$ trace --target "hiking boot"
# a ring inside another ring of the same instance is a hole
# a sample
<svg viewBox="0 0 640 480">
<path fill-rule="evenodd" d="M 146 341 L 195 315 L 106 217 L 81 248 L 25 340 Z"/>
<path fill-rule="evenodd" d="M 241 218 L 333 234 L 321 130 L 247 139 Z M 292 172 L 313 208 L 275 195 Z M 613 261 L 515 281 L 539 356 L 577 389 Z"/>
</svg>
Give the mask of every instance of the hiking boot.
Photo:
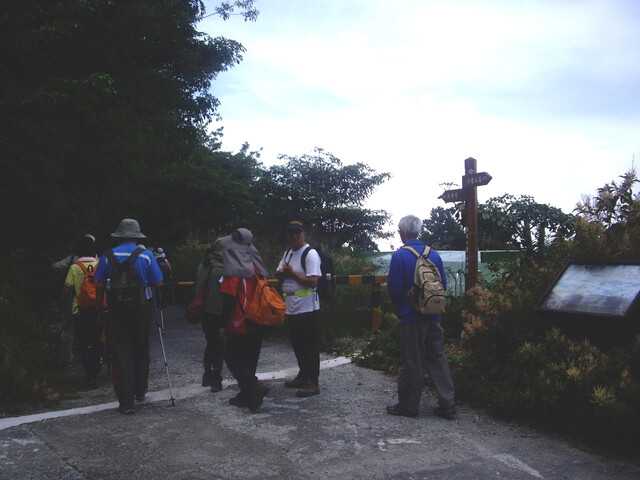
<svg viewBox="0 0 640 480">
<path fill-rule="evenodd" d="M 249 403 L 249 407 L 251 412 L 255 412 L 262 405 L 264 397 L 268 394 L 270 390 L 263 382 L 259 381 L 252 387 Z"/>
<path fill-rule="evenodd" d="M 297 389 L 305 387 L 307 382 L 299 377 L 293 378 L 295 379 L 285 381 L 284 384 L 285 388 L 297 388 Z"/>
<path fill-rule="evenodd" d="M 121 414 L 128 415 L 136 414 L 135 413 L 135 409 L 132 407 L 126 407 L 120 406 L 118 410 Z"/>
<path fill-rule="evenodd" d="M 311 382 L 306 382 L 303 387 L 296 391 L 296 396 L 301 398 L 308 397 L 320 394 L 320 390 L 318 385 Z"/>
<path fill-rule="evenodd" d="M 450 420 L 454 420 L 456 416 L 457 413 L 455 407 L 443 408 L 445 407 L 436 407 L 438 408 L 434 408 L 433 412 L 438 416 L 445 419 Z"/>
<path fill-rule="evenodd" d="M 415 418 L 419 416 L 417 412 L 413 412 L 398 404 L 391 406 L 387 406 L 386 409 L 387 413 L 392 415 L 399 416 L 403 416 L 411 418 Z"/>
<path fill-rule="evenodd" d="M 214 376 L 213 371 L 209 370 L 205 370 L 205 371 L 202 377 L 202 381 L 201 386 L 206 387 L 211 386 L 214 380 Z"/>
<path fill-rule="evenodd" d="M 216 393 L 221 391 L 222 389 L 222 380 L 212 381 L 210 390 L 212 393 Z"/>
<path fill-rule="evenodd" d="M 241 391 L 236 396 L 229 399 L 228 404 L 239 407 L 250 407 L 250 393 L 246 391 Z"/>
</svg>

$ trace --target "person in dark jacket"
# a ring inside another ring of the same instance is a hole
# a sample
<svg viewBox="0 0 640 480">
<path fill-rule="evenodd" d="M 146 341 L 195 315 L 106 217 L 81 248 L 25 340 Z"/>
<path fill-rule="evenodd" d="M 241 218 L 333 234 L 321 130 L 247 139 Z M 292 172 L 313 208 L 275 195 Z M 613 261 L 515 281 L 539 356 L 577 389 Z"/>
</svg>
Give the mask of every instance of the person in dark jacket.
<svg viewBox="0 0 640 480">
<path fill-rule="evenodd" d="M 202 387 L 210 386 L 213 393 L 222 390 L 222 372 L 224 356 L 226 322 L 223 316 L 224 295 L 220 291 L 221 278 L 223 274 L 223 251 L 222 242 L 218 238 L 208 250 L 203 261 L 199 264 L 196 274 L 195 290 L 197 296 L 205 288 L 204 305 L 204 311 L 202 325 L 206 340 L 203 363 L 204 371 L 202 378 Z"/>
</svg>

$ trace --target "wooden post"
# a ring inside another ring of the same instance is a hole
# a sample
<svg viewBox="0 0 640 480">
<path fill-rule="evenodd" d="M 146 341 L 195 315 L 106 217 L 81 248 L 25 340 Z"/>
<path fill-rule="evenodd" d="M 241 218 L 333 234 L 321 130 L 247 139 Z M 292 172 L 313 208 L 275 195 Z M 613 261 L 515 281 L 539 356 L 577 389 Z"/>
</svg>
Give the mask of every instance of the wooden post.
<svg viewBox="0 0 640 480">
<path fill-rule="evenodd" d="M 471 186 L 463 187 L 465 191 L 466 234 L 467 238 L 466 253 L 466 279 L 465 284 L 467 290 L 477 285 L 478 281 L 478 216 L 477 189 L 475 185 Z M 477 173 L 477 161 L 471 157 L 465 160 L 465 175 L 472 175 Z"/>
<path fill-rule="evenodd" d="M 462 178 L 462 189 L 455 189 L 446 191 L 439 197 L 446 202 L 465 202 L 466 232 L 466 273 L 465 286 L 467 290 L 477 285 L 478 279 L 478 213 L 477 190 L 477 186 L 487 185 L 492 179 L 491 175 L 485 172 L 477 172 L 477 162 L 475 158 L 470 157 L 465 160 L 465 173 Z"/>
</svg>

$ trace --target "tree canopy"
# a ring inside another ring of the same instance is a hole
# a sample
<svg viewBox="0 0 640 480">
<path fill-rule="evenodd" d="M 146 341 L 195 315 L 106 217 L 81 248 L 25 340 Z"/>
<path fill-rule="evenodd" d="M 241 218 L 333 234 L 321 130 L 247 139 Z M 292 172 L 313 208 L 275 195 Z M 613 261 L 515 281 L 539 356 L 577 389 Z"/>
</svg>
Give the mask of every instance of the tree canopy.
<svg viewBox="0 0 640 480">
<path fill-rule="evenodd" d="M 569 236 L 573 233 L 574 219 L 572 215 L 566 214 L 559 209 L 546 204 L 537 203 L 532 196 L 522 195 L 517 198 L 509 193 L 498 197 L 492 197 L 483 204 L 479 205 L 478 212 L 479 240 L 481 249 L 501 249 L 510 248 L 519 249 L 528 254 L 543 254 L 546 247 L 555 235 Z"/>
<path fill-rule="evenodd" d="M 640 194 L 634 192 L 634 188 L 639 182 L 636 172 L 634 167 L 620 177 L 621 181 L 617 183 L 613 181 L 598 189 L 595 196 L 584 195 L 582 201 L 578 203 L 575 210 L 577 219 L 576 226 L 576 254 L 581 257 L 602 258 L 634 259 L 640 257 L 640 245 L 638 241 L 640 237 Z"/>
<path fill-rule="evenodd" d="M 438 250 L 465 250 L 466 246 L 466 239 L 464 230 L 455 217 L 455 206 L 447 209 L 441 207 L 437 207 L 431 210 L 430 218 L 423 220 L 423 233 L 420 240 Z"/>
<path fill-rule="evenodd" d="M 381 231 L 390 218 L 385 211 L 362 208 L 376 187 L 391 176 L 387 173 L 377 173 L 367 165 L 360 163 L 345 165 L 336 157 L 320 148 L 316 148 L 313 154 L 297 156 L 282 155 L 278 158 L 286 163 L 267 168 L 262 172 L 259 181 L 260 190 L 264 196 L 260 215 L 265 225 L 272 225 L 274 220 L 300 218 L 306 222 L 316 241 L 324 242 L 330 249 L 344 245 L 365 250 L 373 250 L 377 249 L 374 239 L 384 237 Z"/>
<path fill-rule="evenodd" d="M 194 26 L 204 12 L 202 3 L 195 0 L 168 1 L 66 0 L 57 1 L 35 0 L 31 2 L 12 2 L 5 5 L 0 22 L 0 147 L 3 151 L 4 165 L 1 186 L 3 206 L 20 201 L 21 209 L 2 209 L 3 225 L 20 225 L 25 247 L 39 247 L 44 232 L 59 248 L 80 230 L 99 230 L 102 223 L 114 225 L 123 215 L 149 217 L 168 194 L 179 190 L 184 176 L 211 157 L 204 147 L 208 140 L 207 125 L 215 117 L 218 101 L 210 92 L 211 83 L 216 75 L 241 61 L 244 49 L 240 43 L 222 37 L 212 38 L 197 31 Z"/>
</svg>

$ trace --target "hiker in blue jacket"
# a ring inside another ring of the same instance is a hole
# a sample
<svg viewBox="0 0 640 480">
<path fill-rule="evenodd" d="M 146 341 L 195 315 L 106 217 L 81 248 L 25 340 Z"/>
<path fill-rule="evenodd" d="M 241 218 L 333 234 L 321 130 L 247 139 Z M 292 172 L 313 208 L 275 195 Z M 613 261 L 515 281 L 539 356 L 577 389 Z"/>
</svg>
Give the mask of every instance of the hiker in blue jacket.
<svg viewBox="0 0 640 480">
<path fill-rule="evenodd" d="M 424 384 L 424 374 L 427 370 L 439 397 L 439 406 L 433 411 L 439 416 L 449 419 L 455 418 L 455 391 L 446 355 L 444 351 L 444 337 L 439 315 L 424 315 L 416 311 L 409 302 L 408 293 L 414 284 L 414 274 L 417 258 L 410 250 L 402 248 L 393 253 L 390 265 L 387 288 L 392 302 L 397 309 L 400 322 L 400 339 L 401 355 L 398 373 L 398 404 L 386 407 L 389 414 L 410 417 L 418 417 L 421 394 Z M 417 217 L 411 215 L 401 218 L 398 227 L 403 246 L 409 246 L 416 250 L 418 254 L 422 254 L 426 246 L 417 240 L 422 230 L 422 221 Z M 441 256 L 432 248 L 427 256 L 439 270 L 445 289 L 446 277 Z"/>
<path fill-rule="evenodd" d="M 112 249 L 113 260 L 121 264 L 131 256 L 137 254 L 133 266 L 139 277 L 143 294 L 138 296 L 139 304 L 127 309 L 118 309 L 114 298 L 107 291 L 108 308 L 108 330 L 113 364 L 112 373 L 116 395 L 119 401 L 119 412 L 127 415 L 135 413 L 134 399 L 139 402 L 144 401 L 148 386 L 149 360 L 149 351 L 148 340 L 151 324 L 152 311 L 150 286 L 161 287 L 163 279 L 162 273 L 152 253 L 135 246 L 140 240 L 147 237 L 140 231 L 139 223 L 133 219 L 123 219 L 118 228 L 111 236 L 120 241 L 119 245 Z M 94 275 L 98 283 L 98 305 L 102 304 L 102 299 L 106 289 L 113 288 L 116 279 L 111 278 L 114 267 L 110 258 L 111 254 L 108 250 L 100 259 Z M 110 280 L 110 287 L 106 284 Z"/>
</svg>

